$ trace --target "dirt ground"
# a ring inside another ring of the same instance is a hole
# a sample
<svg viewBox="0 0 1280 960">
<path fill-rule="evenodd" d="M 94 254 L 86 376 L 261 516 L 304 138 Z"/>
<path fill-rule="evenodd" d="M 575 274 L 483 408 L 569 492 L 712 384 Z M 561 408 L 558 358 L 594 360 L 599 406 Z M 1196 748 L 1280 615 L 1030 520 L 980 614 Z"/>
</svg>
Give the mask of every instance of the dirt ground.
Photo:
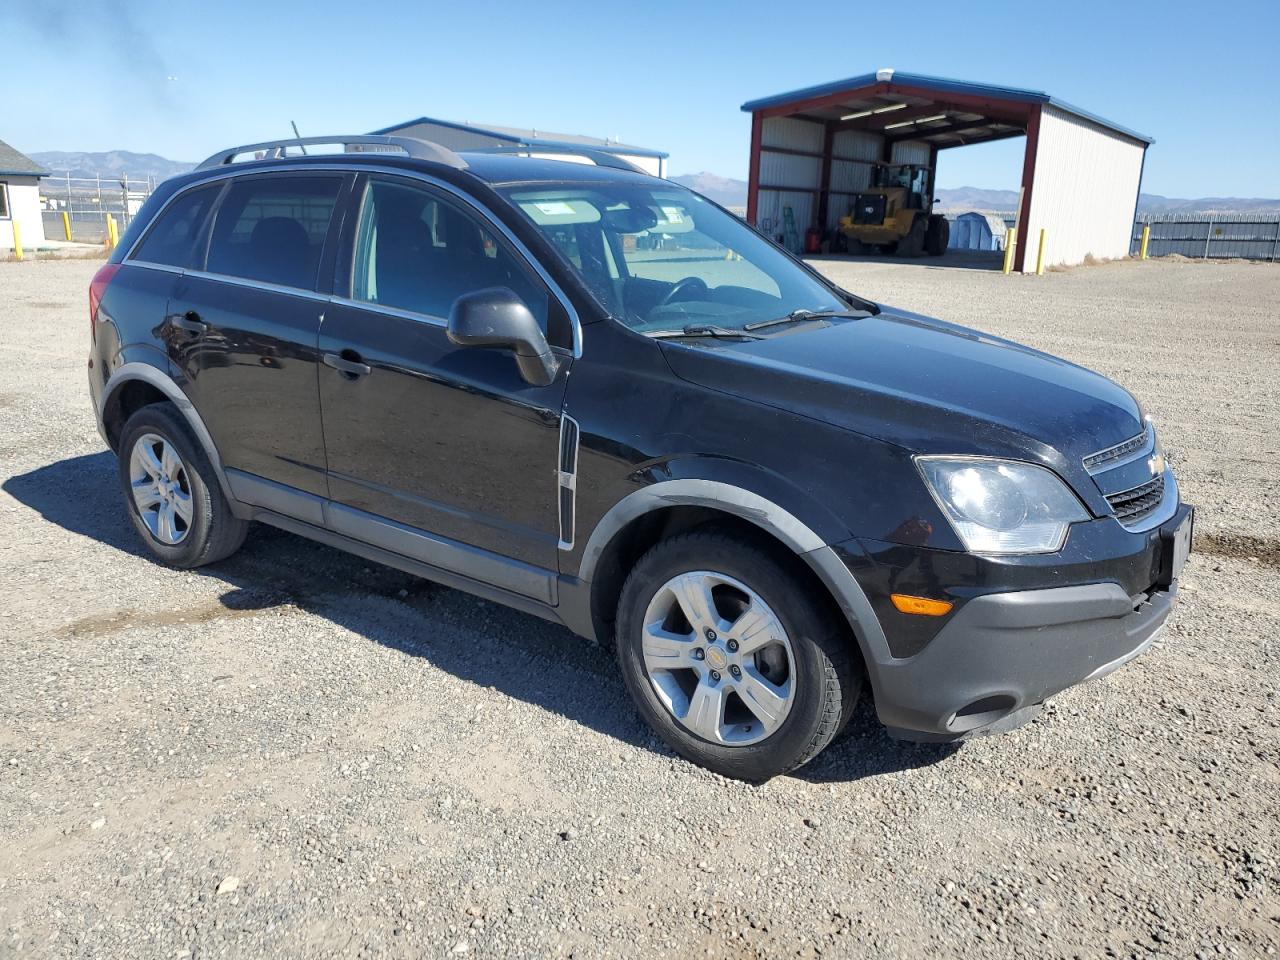
<svg viewBox="0 0 1280 960">
<path fill-rule="evenodd" d="M 1153 650 L 1111 677 L 1062 694 L 1027 728 L 954 748 L 906 746 L 887 739 L 865 702 L 844 737 L 799 774 L 756 787 L 724 780 L 681 761 L 651 737 L 630 708 L 610 655 L 547 623 L 263 527 L 236 557 L 194 573 L 164 569 L 146 558 L 124 515 L 114 460 L 95 432 L 85 381 L 89 261 L 0 263 L 0 871 L 0 957 L 492 956 L 1256 957 L 1280 950 L 1280 712 L 1277 701 L 1280 619 L 1280 265 L 1126 262 L 1025 278 L 928 262 L 817 261 L 819 268 L 864 295 L 1015 338 L 1102 371 L 1136 392 L 1155 419 L 1189 500 L 1200 505 L 1198 539 L 1171 628 Z"/>
</svg>

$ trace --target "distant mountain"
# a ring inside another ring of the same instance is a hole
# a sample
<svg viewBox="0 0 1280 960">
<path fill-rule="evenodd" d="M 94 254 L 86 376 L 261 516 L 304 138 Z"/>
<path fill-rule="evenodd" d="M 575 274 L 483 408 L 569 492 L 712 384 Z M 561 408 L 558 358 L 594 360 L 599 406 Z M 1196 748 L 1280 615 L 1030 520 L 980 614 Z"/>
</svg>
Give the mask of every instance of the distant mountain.
<svg viewBox="0 0 1280 960">
<path fill-rule="evenodd" d="M 1250 198 L 1220 198 L 1178 199 L 1143 193 L 1139 198 L 1139 212 L 1158 214 L 1180 213 L 1201 214 L 1228 213 L 1252 213 L 1261 212 L 1269 214 L 1280 214 L 1280 199 Z"/>
<path fill-rule="evenodd" d="M 964 186 L 956 188 L 939 188 L 935 194 L 940 212 L 961 212 L 970 211 L 993 212 L 1012 212 L 1017 206 L 1020 191 L 987 189 Z"/>
<path fill-rule="evenodd" d="M 153 178 L 156 183 L 194 168 L 195 163 L 175 162 L 154 154 L 125 151 L 85 152 L 48 151 L 27 154 L 34 160 L 49 170 L 53 176 L 65 176 L 68 172 L 72 178 L 92 178 L 96 176 L 115 180 L 126 174 L 130 179 L 143 180 Z"/>
<path fill-rule="evenodd" d="M 671 177 L 673 181 L 689 188 L 726 207 L 745 207 L 747 203 L 748 182 L 720 176 L 705 171 L 701 173 Z"/>
</svg>

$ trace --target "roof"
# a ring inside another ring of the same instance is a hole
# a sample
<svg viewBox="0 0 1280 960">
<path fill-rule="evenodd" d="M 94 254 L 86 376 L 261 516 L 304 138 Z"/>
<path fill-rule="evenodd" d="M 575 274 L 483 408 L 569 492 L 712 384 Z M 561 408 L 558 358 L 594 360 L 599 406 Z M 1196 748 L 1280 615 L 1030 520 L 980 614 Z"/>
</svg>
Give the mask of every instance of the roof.
<svg viewBox="0 0 1280 960">
<path fill-rule="evenodd" d="M 0 175 L 46 176 L 50 172 L 0 139 Z"/>
<path fill-rule="evenodd" d="M 920 121 L 903 137 L 934 142 L 938 146 L 956 146 L 1026 132 L 1021 120 L 1033 105 L 1049 105 L 1149 146 L 1155 140 L 1040 91 L 899 72 L 885 67 L 877 72 L 783 93 L 747 102 L 740 109 L 752 113 L 793 106 L 816 119 L 840 120 L 864 110 L 886 113 L 884 105 L 896 111 L 909 106 L 956 105 L 955 115 Z M 874 118 L 864 128 L 881 131 Z"/>
<path fill-rule="evenodd" d="M 424 116 L 373 131 L 377 135 L 390 135 L 417 125 L 430 124 L 489 137 L 516 145 L 557 147 L 562 146 L 588 147 L 612 153 L 667 159 L 669 155 L 664 152 L 601 138 L 572 134 L 564 134 L 530 128 L 520 128 L 487 124 L 459 123 Z"/>
<path fill-rule="evenodd" d="M 460 155 L 467 161 L 467 172 L 491 184 L 518 183 L 538 184 L 562 182 L 631 182 L 653 184 L 659 182 L 665 187 L 670 185 L 670 181 L 658 181 L 645 173 L 562 160 L 478 151 L 462 151 Z"/>
</svg>

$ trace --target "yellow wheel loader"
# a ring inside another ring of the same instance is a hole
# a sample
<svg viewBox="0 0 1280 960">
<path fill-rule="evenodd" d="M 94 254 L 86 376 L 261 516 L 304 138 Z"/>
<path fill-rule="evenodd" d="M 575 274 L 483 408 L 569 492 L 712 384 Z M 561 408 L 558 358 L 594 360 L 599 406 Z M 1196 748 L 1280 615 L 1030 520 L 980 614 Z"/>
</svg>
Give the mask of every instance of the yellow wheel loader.
<svg viewBox="0 0 1280 960">
<path fill-rule="evenodd" d="M 845 251 L 852 253 L 882 252 L 908 257 L 916 257 L 926 253 L 932 256 L 940 256 L 946 251 L 949 239 L 949 224 L 944 216 L 932 213 L 933 197 L 932 171 L 928 167 L 908 164 L 878 164 L 873 168 L 872 185 L 856 195 L 849 214 L 841 218 L 836 240 L 837 253 L 842 240 Z"/>
</svg>

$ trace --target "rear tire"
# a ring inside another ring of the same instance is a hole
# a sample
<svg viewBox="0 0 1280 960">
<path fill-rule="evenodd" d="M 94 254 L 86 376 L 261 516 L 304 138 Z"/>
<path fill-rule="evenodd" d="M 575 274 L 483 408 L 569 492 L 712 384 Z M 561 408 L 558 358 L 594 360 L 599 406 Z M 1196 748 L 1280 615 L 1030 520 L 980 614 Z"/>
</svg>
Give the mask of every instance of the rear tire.
<svg viewBox="0 0 1280 960">
<path fill-rule="evenodd" d="M 862 684 L 862 668 L 838 612 L 812 585 L 758 546 L 722 532 L 704 529 L 662 541 L 641 558 L 623 586 L 619 607 L 616 650 L 625 684 L 640 713 L 665 742 L 686 759 L 727 777 L 758 782 L 792 770 L 811 760 L 835 738 L 852 714 Z"/>
<path fill-rule="evenodd" d="M 949 242 L 950 225 L 946 217 L 938 215 L 932 215 L 929 220 L 929 225 L 925 243 L 926 252 L 931 256 L 940 256 L 946 253 Z"/>
<path fill-rule="evenodd" d="M 119 474 L 130 520 L 150 552 L 162 563 L 179 568 L 193 568 L 221 560 L 238 550 L 245 538 L 249 523 L 233 515 L 206 454 L 177 409 L 168 402 L 146 405 L 130 416 L 122 431 L 119 452 Z"/>
<path fill-rule="evenodd" d="M 907 235 L 898 244 L 897 251 L 898 255 L 912 258 L 921 256 L 924 251 L 927 232 L 927 225 L 925 216 L 916 216 Z"/>
</svg>

